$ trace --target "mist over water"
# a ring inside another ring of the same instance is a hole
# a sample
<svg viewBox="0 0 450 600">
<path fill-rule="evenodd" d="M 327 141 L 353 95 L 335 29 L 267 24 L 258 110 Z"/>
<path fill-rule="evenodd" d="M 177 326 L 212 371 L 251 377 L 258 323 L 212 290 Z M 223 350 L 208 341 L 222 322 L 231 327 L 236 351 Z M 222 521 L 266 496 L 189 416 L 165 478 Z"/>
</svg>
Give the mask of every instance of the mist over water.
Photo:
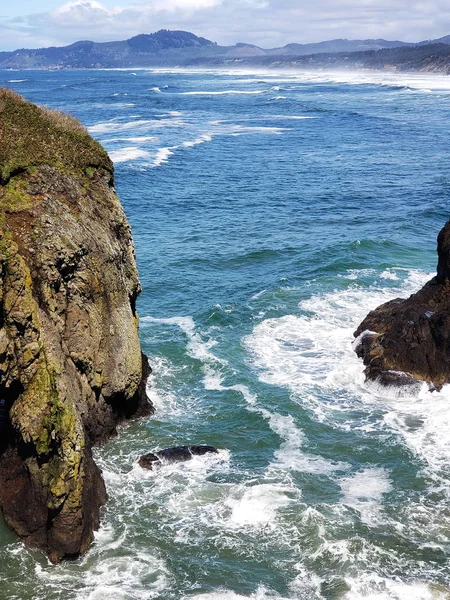
<svg viewBox="0 0 450 600">
<path fill-rule="evenodd" d="M 448 153 L 450 88 L 446 78 L 418 75 L 138 70 L 134 71 L 0 72 L 1 82 L 33 101 L 76 114 L 108 151 L 116 165 L 116 186 L 133 230 L 143 291 L 138 301 L 142 344 L 154 371 L 147 390 L 157 410 L 155 417 L 126 424 L 109 444 L 95 450 L 110 496 L 91 552 L 74 562 L 53 566 L 38 552 L 26 550 L 3 524 L 0 529 L 0 599 L 41 600 L 299 600 L 450 600 L 450 409 L 450 389 L 437 393 L 384 389 L 364 382 L 363 366 L 352 350 L 353 332 L 368 311 L 391 298 L 408 295 L 420 288 L 436 269 L 436 235 L 449 216 L 450 158 Z M 140 454 L 179 444 L 211 444 L 221 452 L 146 472 L 136 464 Z"/>
</svg>

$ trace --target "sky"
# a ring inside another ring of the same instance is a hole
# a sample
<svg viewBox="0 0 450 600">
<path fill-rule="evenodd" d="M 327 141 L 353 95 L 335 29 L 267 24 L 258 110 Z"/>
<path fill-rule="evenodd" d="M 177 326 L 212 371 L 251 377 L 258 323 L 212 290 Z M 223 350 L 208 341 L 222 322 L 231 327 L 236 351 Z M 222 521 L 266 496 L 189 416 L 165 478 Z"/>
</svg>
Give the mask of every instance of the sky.
<svg viewBox="0 0 450 600">
<path fill-rule="evenodd" d="M 127 39 L 140 33 L 151 33 L 162 28 L 187 30 L 223 45 L 245 42 L 267 48 L 278 47 L 293 42 L 301 43 L 314 42 L 338 38 L 358 39 L 379 38 L 412 42 L 433 39 L 450 34 L 450 0 L 211 0 L 72 0 L 68 2 L 53 0 L 0 0 L 0 50 L 67 45 L 79 40 L 107 41 Z"/>
</svg>

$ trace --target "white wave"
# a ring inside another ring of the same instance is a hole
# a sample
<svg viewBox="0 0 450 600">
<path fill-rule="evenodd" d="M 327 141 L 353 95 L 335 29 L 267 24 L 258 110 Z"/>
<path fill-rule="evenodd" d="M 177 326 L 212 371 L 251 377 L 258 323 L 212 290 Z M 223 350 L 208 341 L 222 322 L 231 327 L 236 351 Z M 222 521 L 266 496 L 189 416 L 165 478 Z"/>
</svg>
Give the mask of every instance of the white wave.
<svg viewBox="0 0 450 600">
<path fill-rule="evenodd" d="M 319 118 L 315 116 L 311 116 L 291 115 L 270 115 L 270 117 L 275 119 L 294 120 L 316 119 Z"/>
<path fill-rule="evenodd" d="M 162 93 L 159 87 L 153 87 L 152 90 L 153 92 L 158 93 Z"/>
<path fill-rule="evenodd" d="M 269 134 L 280 135 L 290 130 L 290 128 L 271 126 L 242 125 L 224 121 L 210 122 L 208 124 L 216 126 L 215 134 L 238 136 L 245 134 Z"/>
<path fill-rule="evenodd" d="M 363 365 L 352 349 L 353 332 L 368 312 L 380 304 L 399 295 L 407 296 L 421 287 L 431 275 L 412 270 L 405 280 L 403 270 L 397 270 L 398 281 L 391 276 L 393 287 L 376 287 L 366 288 L 357 286 L 314 297 L 299 304 L 300 314 L 265 320 L 256 326 L 244 343 L 252 356 L 261 380 L 269 384 L 286 387 L 293 392 L 297 401 L 314 413 L 316 418 L 339 428 L 361 428 L 393 431 L 400 435 L 406 445 L 424 464 L 427 475 L 439 490 L 446 485 L 450 471 L 450 452 L 447 441 L 450 435 L 450 414 L 447 409 L 450 399 L 450 386 L 445 386 L 441 392 L 429 392 L 425 384 L 417 391 L 406 388 L 387 388 L 364 382 Z M 371 417 L 355 422 L 352 414 L 356 409 Z"/>
<path fill-rule="evenodd" d="M 136 106 L 136 104 L 135 103 L 117 102 L 112 105 L 115 108 L 127 108 Z M 105 105 L 109 108 L 111 105 L 107 104 L 109 105 Z"/>
<path fill-rule="evenodd" d="M 158 129 L 170 127 L 183 127 L 185 124 L 181 119 L 169 118 L 167 119 L 139 119 L 122 123 L 115 121 L 110 121 L 105 123 L 101 123 L 88 127 L 88 131 L 92 134 L 109 134 L 133 130 L 139 130 L 144 131 L 150 129 Z"/>
<path fill-rule="evenodd" d="M 181 111 L 167 111 L 167 112 L 156 115 L 154 115 L 160 118 L 175 117 L 180 117 L 186 114 Z"/>
<path fill-rule="evenodd" d="M 412 397 L 405 394 L 401 397 L 384 398 L 385 413 L 383 417 L 385 425 L 402 435 L 410 450 L 427 465 L 426 472 L 434 478 L 436 487 L 442 488 L 450 498 L 450 491 L 448 487 L 448 478 L 450 474 L 450 452 L 447 441 L 450 434 L 450 414 L 448 409 L 450 401 L 450 386 L 445 386 L 441 392 L 429 392 L 424 385 L 417 396 Z"/>
<path fill-rule="evenodd" d="M 101 123 L 88 127 L 88 131 L 93 134 L 106 133 L 113 133 L 117 132 L 130 130 L 139 128 L 151 125 L 155 121 L 149 120 L 137 120 L 133 121 L 122 123 L 112 121 L 105 123 Z"/>
<path fill-rule="evenodd" d="M 340 462 L 331 462 L 319 456 L 306 453 L 302 449 L 306 442 L 304 434 L 295 424 L 294 418 L 290 415 L 284 416 L 261 409 L 262 414 L 266 417 L 272 430 L 279 435 L 283 442 L 280 448 L 274 452 L 276 460 L 270 464 L 269 471 L 281 469 L 310 473 L 328 474 L 338 470 L 344 470 L 348 468 L 348 464 Z"/>
<path fill-rule="evenodd" d="M 394 270 L 390 269 L 386 269 L 388 270 L 383 271 L 380 276 L 382 279 L 386 279 L 396 281 L 400 280 L 399 279 L 398 275 L 396 274 Z"/>
<path fill-rule="evenodd" d="M 147 119 L 141 119 L 136 121 L 130 121 L 126 123 L 119 123 L 112 121 L 105 123 L 99 123 L 88 128 L 89 133 L 115 133 L 118 131 L 126 131 L 129 129 L 135 129 L 144 126 L 149 125 L 154 121 L 150 121 Z"/>
<path fill-rule="evenodd" d="M 168 68 L 153 69 L 153 72 L 164 74 L 193 74 L 204 73 L 234 77 L 241 76 L 246 77 L 251 76 L 265 79 L 283 86 L 290 83 L 332 83 L 369 84 L 384 86 L 397 86 L 400 90 L 409 88 L 419 93 L 440 92 L 450 92 L 450 81 L 446 75 L 435 73 L 410 73 L 366 71 L 360 70 L 356 71 L 348 70 L 342 71 L 310 70 L 299 68 L 269 70 L 262 68 L 255 69 L 251 68 L 228 69 L 220 68 L 209 69 L 191 68 Z M 202 90 L 201 94 L 208 93 Z"/>
<path fill-rule="evenodd" d="M 11 79 L 13 80 L 8 80 L 8 83 L 17 83 L 23 82 L 27 81 L 24 79 Z"/>
<path fill-rule="evenodd" d="M 341 478 L 340 483 L 342 494 L 341 502 L 346 505 L 358 511 L 361 517 L 361 521 L 369 525 L 378 523 L 381 519 L 381 514 L 382 508 L 381 503 L 383 496 L 391 490 L 391 484 L 388 472 L 382 468 L 368 468 L 349 477 Z"/>
<path fill-rule="evenodd" d="M 192 404 L 188 406 L 188 401 L 184 398 L 179 398 L 174 392 L 174 385 L 178 376 L 183 375 L 174 371 L 174 367 L 168 361 L 161 357 L 151 356 L 149 362 L 152 368 L 152 372 L 147 380 L 146 391 L 148 397 L 152 403 L 157 413 L 158 419 L 168 419 L 172 417 L 179 419 L 185 414 L 187 409 L 193 410 Z"/>
<path fill-rule="evenodd" d="M 250 411 L 259 413 L 267 421 L 270 428 L 275 433 L 283 440 L 280 447 L 274 454 L 276 460 L 270 463 L 267 474 L 271 475 L 275 472 L 292 470 L 302 472 L 325 474 L 347 469 L 349 465 L 341 462 L 331 462 L 320 456 L 306 453 L 302 448 L 306 442 L 305 436 L 296 425 L 294 419 L 291 415 L 285 416 L 271 412 L 257 405 L 258 397 L 251 392 L 247 386 L 240 384 L 229 386 L 224 386 L 222 376 L 210 367 L 205 369 L 204 385 L 205 389 L 223 391 L 231 390 L 241 393 Z"/>
<path fill-rule="evenodd" d="M 159 137 L 155 136 L 138 136 L 136 137 L 122 137 L 112 138 L 108 139 L 108 143 L 117 142 L 123 142 L 139 144 L 142 143 L 155 142 L 159 142 Z"/>
<path fill-rule="evenodd" d="M 223 377 L 209 366 L 205 370 L 205 375 L 203 380 L 203 384 L 206 390 L 226 391 L 229 390 L 235 391 L 240 393 L 249 405 L 254 405 L 257 401 L 257 397 L 253 394 L 252 394 L 247 386 L 240 384 L 229 386 L 223 386 Z"/>
<path fill-rule="evenodd" d="M 399 581 L 395 579 L 390 579 L 371 573 L 373 574 L 364 574 L 356 579 L 346 579 L 346 583 L 352 589 L 344 595 L 344 600 L 448 600 L 450 596 L 450 589 L 441 585 L 419 581 L 407 583 Z"/>
<path fill-rule="evenodd" d="M 225 471 L 229 469 L 230 454 L 228 450 L 221 449 L 216 453 L 210 453 L 200 456 L 193 456 L 191 460 L 184 462 L 176 462 L 159 465 L 150 470 L 143 469 L 136 463 L 129 475 L 130 480 L 140 481 L 144 478 L 151 480 L 157 489 L 156 493 L 162 495 L 170 488 L 171 494 L 166 507 L 168 511 L 175 513 L 185 513 L 193 503 L 188 500 L 187 496 L 191 497 L 193 492 L 201 494 L 200 486 L 208 483 L 207 479 L 211 472 L 219 469 Z M 176 497 L 173 495 L 174 491 L 173 486 L 174 482 L 178 491 Z M 208 501 L 208 497 L 204 497 L 200 504 Z M 158 451 L 158 448 L 152 448 L 152 452 Z M 179 486 L 180 482 L 184 484 Z"/>
<path fill-rule="evenodd" d="M 158 598 L 168 588 L 170 581 L 170 572 L 164 561 L 156 556 L 152 551 L 144 552 L 140 551 L 138 555 L 126 549 L 126 545 L 118 556 L 116 543 L 108 545 L 96 542 L 89 555 L 70 565 L 62 565 L 43 568 L 36 562 L 35 572 L 39 580 L 51 589 L 58 590 L 64 589 L 67 597 L 75 597 L 70 594 L 75 592 L 77 600 L 102 600 L 106 598 L 117 600 L 134 600 Z"/>
<path fill-rule="evenodd" d="M 193 140 L 183 142 L 182 145 L 187 148 L 194 147 L 198 145 L 202 144 L 206 142 L 211 142 L 213 139 L 212 135 L 208 134 L 205 134 Z"/>
<path fill-rule="evenodd" d="M 260 484 L 249 487 L 243 485 L 236 496 L 236 493 L 230 495 L 225 502 L 225 505 L 231 509 L 231 514 L 229 518 L 230 523 L 236 525 L 258 525 L 264 523 L 274 523 L 278 509 L 285 507 L 296 500 L 288 495 L 293 490 L 289 487 L 273 484 Z"/>
<path fill-rule="evenodd" d="M 344 83 L 355 84 L 372 84 L 384 86 L 397 86 L 401 91 L 401 88 L 408 89 L 423 93 L 438 92 L 450 92 L 450 83 L 447 76 L 434 73 L 411 73 L 407 74 L 371 71 L 367 72 L 361 71 L 323 72 L 305 72 L 296 74 L 295 78 L 299 81 Z"/>
<path fill-rule="evenodd" d="M 137 147 L 126 147 L 118 150 L 114 150 L 109 152 L 110 157 L 113 162 L 116 163 L 128 162 L 136 160 L 146 159 L 150 156 L 149 152 Z"/>
<path fill-rule="evenodd" d="M 182 597 L 181 600 L 290 600 L 274 593 L 263 586 L 260 586 L 254 593 L 248 596 L 244 596 L 236 593 L 230 590 L 223 589 L 219 589 L 213 592 L 191 595 Z"/>
<path fill-rule="evenodd" d="M 201 91 L 197 91 L 181 92 L 180 95 L 260 95 L 268 92 L 266 90 L 232 90 L 212 91 L 208 91 L 205 90 Z"/>
<path fill-rule="evenodd" d="M 268 289 L 264 289 L 259 292 L 255 294 L 251 297 L 251 300 L 256 300 L 260 298 L 267 290 Z"/>
<path fill-rule="evenodd" d="M 173 155 L 173 147 L 166 147 L 158 149 L 157 153 L 152 165 L 153 167 L 157 167 L 167 162 L 170 156 Z"/>
<path fill-rule="evenodd" d="M 186 335 L 188 339 L 187 352 L 193 358 L 206 363 L 222 363 L 226 362 L 220 359 L 210 352 L 211 348 L 216 345 L 216 341 L 211 339 L 205 342 L 196 330 L 196 326 L 194 321 L 191 316 L 183 317 L 157 318 L 148 316 L 141 318 L 141 323 L 155 323 L 173 325 L 178 326 Z"/>
<path fill-rule="evenodd" d="M 260 371 L 260 378 L 267 383 L 289 387 L 297 392 L 304 390 L 304 386 L 318 385 L 330 387 L 363 386 L 363 367 L 361 362 L 352 351 L 353 332 L 368 312 L 380 304 L 398 295 L 400 289 L 354 287 L 314 297 L 299 304 L 300 314 L 280 317 L 266 320 L 256 326 L 253 332 L 244 342 Z M 405 296 L 416 290 L 429 278 L 428 274 L 411 271 L 402 291 Z"/>
</svg>

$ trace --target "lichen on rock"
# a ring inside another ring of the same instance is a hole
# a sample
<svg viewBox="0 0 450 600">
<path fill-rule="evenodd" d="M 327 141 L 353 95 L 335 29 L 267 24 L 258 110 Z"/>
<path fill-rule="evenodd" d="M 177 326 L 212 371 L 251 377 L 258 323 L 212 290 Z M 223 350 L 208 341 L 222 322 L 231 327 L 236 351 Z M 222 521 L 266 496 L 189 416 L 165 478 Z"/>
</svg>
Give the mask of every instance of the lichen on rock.
<svg viewBox="0 0 450 600">
<path fill-rule="evenodd" d="M 354 334 L 357 339 L 355 350 L 363 360 L 366 367 L 365 372 L 367 379 L 374 380 L 386 385 L 417 385 L 423 382 L 429 383 L 431 389 L 439 389 L 445 384 L 450 383 L 450 220 L 440 232 L 438 238 L 438 260 L 437 275 L 433 278 L 419 291 L 406 299 L 395 299 L 380 306 L 369 313 Z"/>
<path fill-rule="evenodd" d="M 92 457 L 91 446 L 115 433 L 118 422 L 133 415 L 148 414 L 153 410 L 145 394 L 145 381 L 149 367 L 141 354 L 135 305 L 140 289 L 130 228 L 113 187 L 113 166 L 106 153 L 73 118 L 30 104 L 13 92 L 0 89 L 0 400 L 4 400 L 6 417 L 0 425 L 0 504 L 5 520 L 29 545 L 41 548 L 55 561 L 76 556 L 87 549 L 99 524 L 99 509 L 106 499 L 104 483 Z"/>
</svg>

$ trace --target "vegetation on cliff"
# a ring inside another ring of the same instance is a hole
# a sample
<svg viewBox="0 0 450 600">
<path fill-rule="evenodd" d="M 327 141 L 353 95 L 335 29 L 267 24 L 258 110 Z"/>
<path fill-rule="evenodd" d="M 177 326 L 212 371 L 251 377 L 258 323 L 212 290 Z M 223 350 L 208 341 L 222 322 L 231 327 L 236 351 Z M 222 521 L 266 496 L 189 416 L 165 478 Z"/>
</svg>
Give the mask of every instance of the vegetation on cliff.
<svg viewBox="0 0 450 600">
<path fill-rule="evenodd" d="M 102 168 L 112 173 L 112 164 L 107 154 L 99 144 L 91 138 L 78 120 L 61 112 L 36 106 L 27 102 L 13 91 L 2 89 L 0 93 L 0 122 L 1 126 L 0 163 L 0 184 L 9 180 L 11 174 L 44 164 L 66 171 L 81 171 L 91 168 Z"/>
<path fill-rule="evenodd" d="M 99 509 L 107 498 L 99 469 L 92 460 L 91 445 L 113 434 L 119 421 L 134 414 L 151 412 L 142 379 L 148 372 L 140 350 L 135 302 L 140 290 L 130 229 L 114 189 L 112 164 L 103 148 L 72 117 L 32 105 L 13 92 L 0 89 L 0 398 L 6 402 L 7 417 L 0 425 L 0 504 L 6 521 L 28 544 L 42 548 L 54 561 L 75 556 L 86 550 L 99 523 Z"/>
</svg>

